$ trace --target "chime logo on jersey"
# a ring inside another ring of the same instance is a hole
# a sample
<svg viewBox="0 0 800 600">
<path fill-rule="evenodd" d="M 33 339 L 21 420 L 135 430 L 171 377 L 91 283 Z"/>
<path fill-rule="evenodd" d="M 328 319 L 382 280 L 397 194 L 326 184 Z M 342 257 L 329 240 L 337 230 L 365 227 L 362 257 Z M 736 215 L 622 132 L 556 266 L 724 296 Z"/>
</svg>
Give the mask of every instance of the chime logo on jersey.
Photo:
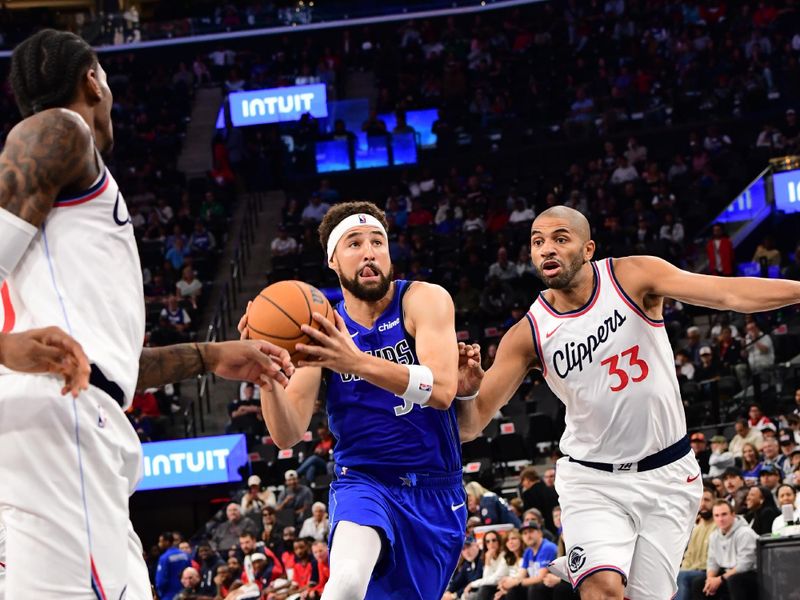
<svg viewBox="0 0 800 600">
<path fill-rule="evenodd" d="M 582 342 L 567 342 L 562 349 L 556 350 L 553 354 L 553 363 L 555 372 L 564 380 L 572 370 L 582 371 L 584 366 L 592 363 L 596 349 L 609 340 L 611 335 L 628 319 L 616 310 L 613 315 L 608 317 L 598 326 L 596 334 L 591 334 Z"/>
</svg>

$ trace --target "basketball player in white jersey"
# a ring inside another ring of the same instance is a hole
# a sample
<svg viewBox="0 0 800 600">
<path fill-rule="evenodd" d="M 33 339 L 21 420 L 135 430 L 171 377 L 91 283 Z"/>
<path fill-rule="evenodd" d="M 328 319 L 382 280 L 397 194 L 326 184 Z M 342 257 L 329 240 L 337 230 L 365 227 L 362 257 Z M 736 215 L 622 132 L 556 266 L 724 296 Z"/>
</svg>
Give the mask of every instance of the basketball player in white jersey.
<svg viewBox="0 0 800 600">
<path fill-rule="evenodd" d="M 63 385 L 55 374 L 35 375 L 0 368 L 0 519 L 6 530 L 5 576 L 6 597 L 10 600 L 29 598 L 143 600 L 151 597 L 139 541 L 129 523 L 128 500 L 140 478 L 141 446 L 123 411 L 129 407 L 135 390 L 178 381 L 209 370 L 227 378 L 285 385 L 293 368 L 285 351 L 263 342 L 229 342 L 217 344 L 185 344 L 163 348 L 142 348 L 145 321 L 141 269 L 126 204 L 99 154 L 112 148 L 111 93 L 95 53 L 81 38 L 69 33 L 45 29 L 27 39 L 13 52 L 10 79 L 23 120 L 10 131 L 0 158 L 0 287 L 6 287 L 13 332 L 58 325 L 80 344 L 90 362 L 89 387 L 71 399 L 61 396 Z M 40 557 L 55 556 L 43 572 Z"/>
<path fill-rule="evenodd" d="M 667 296 L 685 303 L 746 313 L 770 310 L 800 302 L 800 282 L 747 278 L 720 278 L 685 272 L 658 258 L 643 256 L 592 261 L 595 248 L 585 216 L 568 207 L 555 207 L 542 212 L 533 223 L 531 233 L 532 262 L 539 276 L 548 287 L 532 304 L 527 316 L 508 331 L 499 345 L 493 366 L 484 374 L 475 347 L 462 347 L 462 361 L 469 355 L 467 371 L 461 374 L 459 395 L 478 394 L 473 402 L 459 402 L 462 440 L 474 439 L 508 400 L 531 368 L 541 370 L 547 383 L 566 406 L 566 428 L 559 447 L 566 456 L 558 461 L 556 475 L 567 555 L 560 566 L 584 599 L 666 600 L 674 595 L 679 564 L 694 522 L 702 490 L 700 471 L 687 439 L 685 419 L 671 349 L 662 318 L 662 299 Z"/>
<path fill-rule="evenodd" d="M 88 360 L 80 345 L 58 327 L 49 327 L 12 334 L 0 332 L 0 365 L 21 373 L 51 373 L 64 379 L 61 395 L 71 394 L 75 397 L 89 386 L 90 368 Z M 0 598 L 4 597 L 5 569 L 5 545 L 6 535 L 5 528 L 0 524 Z"/>
</svg>

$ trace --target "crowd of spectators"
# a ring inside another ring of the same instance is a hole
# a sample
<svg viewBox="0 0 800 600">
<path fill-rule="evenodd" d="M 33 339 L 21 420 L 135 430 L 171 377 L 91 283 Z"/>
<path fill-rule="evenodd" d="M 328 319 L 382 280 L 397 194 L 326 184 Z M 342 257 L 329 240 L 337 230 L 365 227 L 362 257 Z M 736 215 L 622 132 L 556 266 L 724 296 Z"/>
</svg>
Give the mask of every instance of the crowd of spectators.
<svg viewBox="0 0 800 600">
<path fill-rule="evenodd" d="M 252 599 L 275 600 L 300 599 L 319 600 L 329 576 L 328 547 L 329 522 L 325 502 L 314 502 L 312 492 L 293 469 L 284 474 L 283 486 L 263 485 L 260 476 L 252 475 L 247 479 L 247 488 L 238 491 L 224 509 L 224 515 L 209 522 L 204 532 L 187 542 L 178 532 L 161 534 L 157 547 L 153 547 L 147 557 L 151 578 L 161 600 L 229 600 Z"/>
</svg>

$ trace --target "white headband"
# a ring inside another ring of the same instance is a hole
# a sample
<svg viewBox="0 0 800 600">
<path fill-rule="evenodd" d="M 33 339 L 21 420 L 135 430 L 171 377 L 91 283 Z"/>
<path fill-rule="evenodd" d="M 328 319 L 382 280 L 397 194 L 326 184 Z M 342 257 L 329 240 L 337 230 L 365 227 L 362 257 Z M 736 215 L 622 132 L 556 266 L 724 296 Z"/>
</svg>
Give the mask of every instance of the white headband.
<svg viewBox="0 0 800 600">
<path fill-rule="evenodd" d="M 327 252 L 328 260 L 332 260 L 331 259 L 338 243 L 343 236 L 350 230 L 357 227 L 366 226 L 374 227 L 380 230 L 384 237 L 388 240 L 388 236 L 384 227 L 378 219 L 368 214 L 354 214 L 347 217 L 337 224 L 330 234 L 327 244 Z"/>
</svg>

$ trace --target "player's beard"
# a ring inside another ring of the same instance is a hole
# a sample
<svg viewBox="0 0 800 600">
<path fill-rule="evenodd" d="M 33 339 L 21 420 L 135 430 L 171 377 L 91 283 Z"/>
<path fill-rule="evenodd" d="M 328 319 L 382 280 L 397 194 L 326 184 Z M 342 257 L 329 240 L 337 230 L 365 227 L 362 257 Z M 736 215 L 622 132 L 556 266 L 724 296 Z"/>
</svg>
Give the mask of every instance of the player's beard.
<svg viewBox="0 0 800 600">
<path fill-rule="evenodd" d="M 368 302 L 375 302 L 385 297 L 389 290 L 394 275 L 393 266 L 390 266 L 388 275 L 383 273 L 376 263 L 370 262 L 362 266 L 352 279 L 348 278 L 342 273 L 339 277 L 341 286 L 354 295 L 357 299 Z M 366 286 L 359 282 L 359 273 L 368 267 L 379 276 L 379 281 L 376 285 Z"/>
<path fill-rule="evenodd" d="M 548 259 L 542 262 L 542 264 L 548 261 L 555 260 L 561 264 L 561 272 L 554 277 L 550 278 L 544 275 L 540 266 L 534 265 L 534 269 L 538 278 L 542 280 L 550 289 L 564 289 L 570 286 L 574 277 L 580 270 L 585 262 L 583 258 L 582 253 L 578 253 L 568 264 L 563 264 L 559 259 Z"/>
</svg>

